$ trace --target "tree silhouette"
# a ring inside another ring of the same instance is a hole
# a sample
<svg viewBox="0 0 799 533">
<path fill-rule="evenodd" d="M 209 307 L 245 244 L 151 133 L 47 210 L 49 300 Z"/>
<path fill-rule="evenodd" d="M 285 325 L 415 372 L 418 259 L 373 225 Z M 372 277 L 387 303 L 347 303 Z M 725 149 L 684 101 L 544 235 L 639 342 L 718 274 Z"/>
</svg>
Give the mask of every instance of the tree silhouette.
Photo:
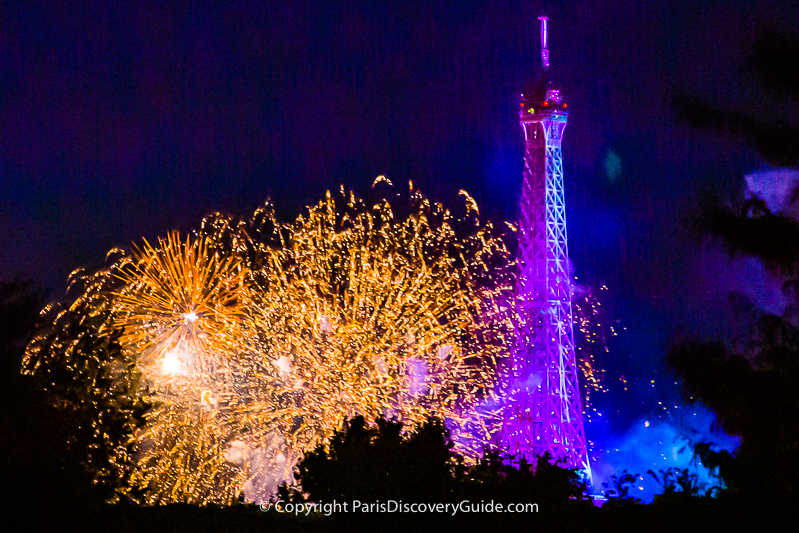
<svg viewBox="0 0 799 533">
<path fill-rule="evenodd" d="M 302 493 L 308 493 L 311 501 L 384 501 L 389 500 L 446 501 L 453 490 L 454 479 L 450 471 L 460 459 L 452 451 L 452 443 L 448 439 L 440 421 L 432 420 L 419 427 L 408 439 L 402 436 L 402 424 L 379 419 L 374 427 L 367 427 L 364 417 L 358 416 L 345 423 L 343 430 L 335 433 L 327 451 L 321 446 L 305 456 L 298 466 L 297 478 L 302 487 Z"/>
<path fill-rule="evenodd" d="M 41 317 L 39 326 L 44 333 L 36 336 L 31 343 L 36 349 L 33 356 L 23 361 L 22 370 L 30 375 L 38 388 L 44 391 L 47 401 L 58 410 L 63 420 L 69 424 L 66 430 L 69 439 L 61 447 L 71 449 L 77 456 L 76 462 L 84 465 L 94 484 L 100 491 L 102 499 L 115 502 L 121 497 L 134 497 L 126 481 L 132 469 L 135 450 L 133 435 L 136 429 L 144 424 L 144 415 L 151 406 L 135 393 L 140 375 L 133 361 L 125 356 L 118 341 L 118 333 L 110 335 L 98 333 L 101 324 L 106 323 L 106 317 L 101 314 L 93 315 L 79 308 L 60 313 L 57 307 Z M 71 346 L 73 356 L 65 356 L 65 351 L 51 348 L 54 344 Z M 57 312 L 61 327 L 55 332 L 49 325 Z"/>
<path fill-rule="evenodd" d="M 619 475 L 612 475 L 610 482 L 603 483 L 608 501 L 605 505 L 609 507 L 622 507 L 641 503 L 641 500 L 630 495 L 630 491 L 635 485 L 639 474 L 630 474 L 626 469 Z"/>
<path fill-rule="evenodd" d="M 18 279 L 0 283 L 0 419 L 0 479 L 4 480 L 0 488 L 0 499 L 11 512 L 23 517 L 27 528 L 43 530 L 55 525 L 52 516 L 79 509 L 83 512 L 91 508 L 94 498 L 84 470 L 79 461 L 85 454 L 85 449 L 77 453 L 69 447 L 69 440 L 73 435 L 70 420 L 50 405 L 50 400 L 28 377 L 21 374 L 20 369 L 25 346 L 33 334 L 38 316 L 44 302 L 44 294 L 33 282 Z M 42 513 L 44 502 L 49 502 L 49 512 Z"/>
<path fill-rule="evenodd" d="M 786 214 L 771 212 L 763 200 L 754 198 L 726 202 L 718 196 L 707 196 L 689 223 L 699 234 L 722 243 L 730 254 L 754 257 L 772 272 L 783 278 L 785 291 L 793 302 L 782 316 L 759 312 L 751 326 L 751 335 L 742 342 L 707 342 L 690 337 L 673 342 L 666 358 L 682 381 L 686 400 L 703 402 L 716 412 L 718 422 L 726 432 L 742 438 L 742 445 L 735 454 L 715 451 L 709 443 L 696 445 L 696 457 L 719 475 L 731 493 L 774 500 L 778 495 L 795 494 L 799 475 L 799 391 L 796 386 L 799 379 L 799 305 L 799 221 Z M 777 166 L 799 164 L 799 107 L 787 115 L 771 119 L 753 111 L 749 113 L 721 109 L 696 99 L 678 95 L 673 102 L 678 114 L 696 127 L 741 138 L 750 143 L 770 163 Z M 750 67 L 764 86 L 799 105 L 799 76 L 795 67 L 799 53 L 799 40 L 768 33 L 758 40 L 751 56 Z M 796 202 L 799 195 L 795 192 L 791 201 Z"/>
<path fill-rule="evenodd" d="M 664 470 L 660 469 L 657 473 L 650 469 L 647 472 L 663 490 L 662 494 L 658 495 L 660 499 L 673 498 L 687 498 L 696 497 L 713 493 L 710 491 L 704 492 L 707 484 L 698 479 L 697 473 L 691 473 L 689 469 L 669 468 Z"/>
<path fill-rule="evenodd" d="M 475 464 L 467 465 L 461 457 L 453 453 L 452 444 L 445 427 L 439 420 L 431 420 L 404 437 L 401 423 L 381 420 L 369 427 L 363 417 L 358 416 L 345 423 L 343 429 L 335 434 L 327 449 L 320 447 L 305 456 L 297 465 L 295 477 L 298 483 L 292 487 L 284 485 L 280 488 L 278 498 L 284 502 L 389 502 L 458 504 L 463 503 L 535 504 L 547 510 L 547 520 L 563 521 L 564 515 L 576 520 L 583 512 L 593 510 L 591 502 L 582 498 L 585 486 L 576 472 L 552 463 L 549 455 L 539 458 L 534 468 L 522 458 L 503 455 L 495 451 L 488 453 Z M 405 531 L 409 523 L 439 528 L 474 527 L 478 524 L 504 522 L 510 524 L 520 524 L 530 519 L 530 514 L 471 514 L 467 513 L 430 513 L 423 515 L 403 515 L 401 522 L 373 514 L 369 517 L 361 517 L 369 527 L 384 530 L 395 526 Z M 351 526 L 352 514 L 339 514 L 331 517 L 329 524 Z"/>
<path fill-rule="evenodd" d="M 796 166 L 799 162 L 799 128 L 796 111 L 787 116 L 768 118 L 754 105 L 746 106 L 747 111 L 727 109 L 712 105 L 701 99 L 684 92 L 677 92 L 672 98 L 672 104 L 678 116 L 696 128 L 744 140 L 764 157 L 769 162 L 778 166 Z M 796 67 L 799 62 L 799 40 L 793 37 L 772 33 L 765 33 L 755 42 L 749 61 L 748 69 L 764 88 L 777 95 L 786 96 L 795 103 L 799 103 L 799 78 Z M 767 102 L 768 98 L 764 96 L 763 101 Z"/>
</svg>

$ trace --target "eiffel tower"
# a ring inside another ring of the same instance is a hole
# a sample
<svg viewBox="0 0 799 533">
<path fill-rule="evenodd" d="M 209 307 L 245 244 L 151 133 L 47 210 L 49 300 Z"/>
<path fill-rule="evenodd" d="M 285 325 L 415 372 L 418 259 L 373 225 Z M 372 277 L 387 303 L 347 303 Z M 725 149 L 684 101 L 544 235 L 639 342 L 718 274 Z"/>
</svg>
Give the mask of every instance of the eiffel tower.
<svg viewBox="0 0 799 533">
<path fill-rule="evenodd" d="M 565 467 L 581 469 L 590 483 L 591 471 L 585 435 L 574 340 L 571 301 L 572 294 L 569 267 L 561 142 L 568 116 L 568 105 L 559 89 L 554 88 L 549 78 L 549 52 L 547 46 L 547 17 L 538 17 L 541 22 L 542 74 L 534 89 L 522 95 L 520 119 L 525 141 L 524 172 L 521 199 L 519 229 L 519 268 L 516 291 L 517 321 L 515 325 L 516 343 L 513 349 L 507 407 L 504 414 L 503 447 L 511 454 L 521 454 L 534 465 L 537 458 L 548 451 L 555 458 L 565 460 Z"/>
</svg>

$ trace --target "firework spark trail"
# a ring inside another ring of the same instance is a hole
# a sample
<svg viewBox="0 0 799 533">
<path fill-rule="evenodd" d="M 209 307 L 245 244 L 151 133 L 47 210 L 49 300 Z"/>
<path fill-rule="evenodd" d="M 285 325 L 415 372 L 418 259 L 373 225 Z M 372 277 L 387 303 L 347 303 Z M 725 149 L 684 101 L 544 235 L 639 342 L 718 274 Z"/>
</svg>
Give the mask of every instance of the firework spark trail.
<svg viewBox="0 0 799 533">
<path fill-rule="evenodd" d="M 413 426 L 431 416 L 457 420 L 480 400 L 491 395 L 496 381 L 496 359 L 502 355 L 502 344 L 470 346 L 465 341 L 472 331 L 486 327 L 475 312 L 484 306 L 477 293 L 464 280 L 466 268 L 457 269 L 451 256 L 435 251 L 454 241 L 454 234 L 445 223 L 438 231 L 432 228 L 421 212 L 400 222 L 392 222 L 388 204 L 376 206 L 375 211 L 348 218 L 351 227 L 339 232 L 334 201 L 329 197 L 296 222 L 284 246 L 275 252 L 265 266 L 270 291 L 253 291 L 257 299 L 253 303 L 261 331 L 270 331 L 267 355 L 276 366 L 282 357 L 290 358 L 281 377 L 293 387 L 292 396 L 301 422 L 296 430 L 286 429 L 286 433 L 305 450 L 324 442 L 346 417 L 363 414 L 372 419 L 385 413 Z M 414 369 L 419 369 L 423 383 L 414 387 Z"/>
<path fill-rule="evenodd" d="M 579 333 L 577 337 L 577 358 L 582 377 L 581 383 L 585 400 L 584 405 L 584 413 L 589 421 L 593 418 L 590 409 L 591 396 L 593 392 L 604 393 L 608 391 L 604 384 L 604 372 L 597 364 L 597 358 L 602 359 L 610 352 L 609 343 L 612 337 L 617 335 L 612 319 L 604 309 L 602 303 L 603 293 L 608 290 L 605 285 L 601 285 L 598 292 L 588 287 L 581 286 L 576 284 L 573 298 L 574 324 Z"/>
<path fill-rule="evenodd" d="M 205 237 L 187 238 L 184 242 L 174 233 L 154 247 L 145 241 L 145 247 L 136 250 L 132 257 L 116 267 L 114 276 L 123 285 L 112 294 L 114 318 L 109 328 L 122 331 L 120 341 L 134 356 L 148 383 L 164 394 L 167 389 L 205 403 L 230 389 L 227 378 L 238 353 L 238 340 L 243 328 L 248 288 L 245 271 L 236 257 L 224 257 L 211 253 Z"/>
<path fill-rule="evenodd" d="M 160 246 L 154 247 L 145 241 L 143 249 L 137 249 L 132 260 L 125 263 L 116 275 L 124 285 L 115 295 L 116 326 L 124 330 L 122 342 L 134 349 L 142 350 L 153 344 L 163 344 L 163 335 L 159 336 L 158 331 L 174 332 L 181 331 L 201 345 L 212 342 L 216 349 L 222 351 L 233 344 L 231 333 L 236 330 L 235 321 L 244 315 L 243 302 L 246 295 L 245 273 L 236 258 L 210 255 L 205 237 L 180 241 L 176 233 L 158 241 Z"/>
<path fill-rule="evenodd" d="M 510 327 L 503 304 L 513 276 L 495 280 L 492 276 L 513 267 L 502 232 L 476 221 L 476 203 L 464 193 L 468 210 L 461 220 L 410 188 L 405 207 L 381 201 L 370 207 L 350 193 L 335 201 L 331 194 L 291 224 L 278 224 L 267 207 L 258 210 L 248 222 L 215 215 L 205 221 L 199 234 L 182 239 L 173 233 L 153 246 L 146 242 L 129 255 L 114 249 L 110 268 L 93 274 L 76 273 L 73 290 L 79 292 L 71 306 L 52 319 L 50 328 L 29 346 L 25 369 L 34 374 L 42 363 L 49 368 L 66 358 L 72 367 L 81 357 L 62 330 L 68 318 L 99 317 L 96 334 L 117 335 L 123 351 L 141 375 L 133 393 L 151 403 L 145 422 L 135 433 L 135 455 L 116 458 L 117 463 L 134 463 L 127 487 L 143 490 L 145 503 L 192 502 L 232 503 L 243 490 L 250 501 L 270 496 L 278 480 L 288 477 L 297 456 L 325 442 L 346 418 L 361 414 L 371 420 L 384 415 L 404 422 L 409 430 L 433 415 L 450 421 L 451 425 L 482 433 L 476 441 L 490 440 L 491 412 L 475 417 L 475 407 L 494 396 Z M 473 455 L 481 450 L 466 448 L 463 452 Z"/>
<path fill-rule="evenodd" d="M 280 480 L 291 479 L 292 468 L 301 454 L 325 443 L 347 418 L 363 414 L 368 421 L 383 416 L 403 422 L 408 432 L 432 416 L 445 420 L 455 435 L 456 450 L 468 457 L 476 458 L 499 430 L 503 365 L 513 341 L 513 286 L 515 267 L 509 229 L 479 222 L 476 202 L 464 192 L 464 212 L 457 216 L 410 188 L 405 198 L 390 204 L 381 198 L 371 206 L 351 194 L 329 195 L 290 224 L 278 223 L 267 204 L 246 221 L 216 214 L 204 220 L 199 233 L 183 238 L 174 233 L 152 245 L 146 242 L 129 254 L 112 249 L 110 267 L 94 274 L 76 273 L 73 282 L 74 303 L 51 319 L 50 325 L 29 345 L 24 368 L 33 374 L 65 363 L 73 370 L 81 364 L 75 337 L 67 334 L 68 322 L 95 316 L 95 334 L 118 337 L 124 361 L 140 377 L 128 379 L 131 399 L 151 406 L 129 440 L 114 448 L 114 468 L 120 493 L 140 492 L 145 503 L 193 502 L 231 504 L 243 493 L 249 502 L 270 498 Z"/>
</svg>

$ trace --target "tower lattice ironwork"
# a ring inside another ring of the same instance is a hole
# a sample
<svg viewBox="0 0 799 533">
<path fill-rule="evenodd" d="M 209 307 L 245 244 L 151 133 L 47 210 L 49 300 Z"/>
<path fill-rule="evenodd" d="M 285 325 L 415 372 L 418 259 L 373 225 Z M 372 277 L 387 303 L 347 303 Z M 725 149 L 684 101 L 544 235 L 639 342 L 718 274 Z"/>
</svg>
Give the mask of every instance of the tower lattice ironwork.
<svg viewBox="0 0 799 533">
<path fill-rule="evenodd" d="M 540 17 L 543 73 L 536 87 L 522 95 L 520 118 L 525 140 L 524 173 L 521 198 L 519 229 L 519 275 L 517 281 L 516 304 L 517 308 L 516 343 L 512 357 L 512 376 L 505 415 L 504 444 L 511 454 L 523 454 L 531 463 L 546 452 L 565 461 L 567 467 L 582 469 L 590 482 L 591 472 L 584 427 L 573 331 L 571 304 L 572 290 L 568 255 L 561 141 L 567 121 L 567 104 L 559 90 L 553 88 L 549 80 L 549 55 L 547 45 L 547 17 Z"/>
</svg>

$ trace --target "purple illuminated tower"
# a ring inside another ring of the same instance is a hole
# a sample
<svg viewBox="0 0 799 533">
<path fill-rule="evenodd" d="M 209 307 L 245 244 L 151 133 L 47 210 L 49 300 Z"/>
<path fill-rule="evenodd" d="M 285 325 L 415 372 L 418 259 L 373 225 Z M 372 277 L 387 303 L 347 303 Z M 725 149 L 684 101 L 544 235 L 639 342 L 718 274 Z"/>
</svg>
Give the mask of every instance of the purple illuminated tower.
<svg viewBox="0 0 799 533">
<path fill-rule="evenodd" d="M 591 473 L 584 428 L 573 332 L 571 305 L 571 281 L 568 256 L 561 141 L 567 121 L 567 105 L 559 90 L 552 88 L 549 78 L 549 55 L 547 47 L 547 17 L 539 17 L 541 24 L 542 58 L 542 75 L 536 87 L 522 95 L 520 117 L 525 139 L 525 161 L 519 221 L 519 273 L 516 298 L 518 317 L 515 327 L 517 340 L 512 356 L 512 375 L 504 421 L 504 445 L 511 454 L 521 453 L 531 462 L 548 451 L 556 458 L 566 459 L 566 467 L 582 469 L 590 482 Z"/>
</svg>

